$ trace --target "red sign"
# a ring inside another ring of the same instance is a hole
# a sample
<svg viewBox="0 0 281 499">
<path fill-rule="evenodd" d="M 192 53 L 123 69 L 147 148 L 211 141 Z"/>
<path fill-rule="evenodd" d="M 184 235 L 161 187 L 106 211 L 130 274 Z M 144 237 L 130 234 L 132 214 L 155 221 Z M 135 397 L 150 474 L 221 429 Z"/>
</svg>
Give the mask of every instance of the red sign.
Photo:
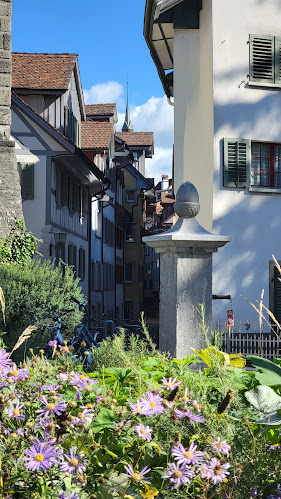
<svg viewBox="0 0 281 499">
<path fill-rule="evenodd" d="M 229 309 L 227 311 L 227 324 L 228 328 L 230 326 L 234 326 L 234 311 Z"/>
</svg>

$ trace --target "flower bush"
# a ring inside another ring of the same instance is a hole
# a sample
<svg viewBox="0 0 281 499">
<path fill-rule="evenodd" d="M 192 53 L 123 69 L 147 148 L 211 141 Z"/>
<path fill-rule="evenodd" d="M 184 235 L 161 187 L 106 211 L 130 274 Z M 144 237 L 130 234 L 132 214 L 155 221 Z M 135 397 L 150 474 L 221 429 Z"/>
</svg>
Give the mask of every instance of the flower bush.
<svg viewBox="0 0 281 499">
<path fill-rule="evenodd" d="M 104 365 L 94 372 L 86 372 L 67 351 L 58 353 L 54 344 L 54 359 L 46 359 L 43 352 L 18 367 L 4 350 L 0 350 L 0 426 L 0 453 L 1 459 L 0 490 L 2 498 L 98 499 L 121 498 L 125 499 L 158 498 L 216 498 L 277 497 L 280 478 L 280 426 L 269 427 L 259 424 L 256 411 L 244 395 L 259 386 L 254 373 L 219 365 L 216 372 L 213 364 L 210 374 L 190 369 L 195 356 L 188 357 L 182 361 L 172 359 L 133 339 L 133 350 L 122 351 L 122 337 L 107 341 L 107 351 L 114 349 L 119 352 L 120 358 L 127 358 L 127 367 L 111 367 Z M 205 357 L 212 350 L 205 350 Z"/>
</svg>

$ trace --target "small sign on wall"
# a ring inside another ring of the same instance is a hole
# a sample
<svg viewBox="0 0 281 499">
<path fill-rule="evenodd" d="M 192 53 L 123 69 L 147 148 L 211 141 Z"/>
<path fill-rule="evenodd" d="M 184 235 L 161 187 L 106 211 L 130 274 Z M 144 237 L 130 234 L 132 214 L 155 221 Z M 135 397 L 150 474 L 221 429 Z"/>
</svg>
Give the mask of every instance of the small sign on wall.
<svg viewBox="0 0 281 499">
<path fill-rule="evenodd" d="M 232 309 L 228 309 L 227 312 L 227 327 L 234 326 L 234 311 Z"/>
</svg>

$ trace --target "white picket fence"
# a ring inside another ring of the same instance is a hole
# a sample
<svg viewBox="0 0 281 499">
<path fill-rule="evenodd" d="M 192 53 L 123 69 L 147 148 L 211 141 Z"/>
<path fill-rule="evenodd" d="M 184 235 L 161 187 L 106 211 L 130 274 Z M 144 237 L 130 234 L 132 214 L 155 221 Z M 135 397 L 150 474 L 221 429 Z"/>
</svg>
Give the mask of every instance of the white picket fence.
<svg viewBox="0 0 281 499">
<path fill-rule="evenodd" d="M 244 331 L 242 327 L 231 328 L 231 330 L 227 331 L 226 325 L 220 323 L 217 329 L 222 334 L 222 350 L 228 353 L 235 354 L 242 353 L 244 356 L 249 355 L 257 355 L 269 359 L 281 357 L 281 331 L 272 332 Z"/>
</svg>

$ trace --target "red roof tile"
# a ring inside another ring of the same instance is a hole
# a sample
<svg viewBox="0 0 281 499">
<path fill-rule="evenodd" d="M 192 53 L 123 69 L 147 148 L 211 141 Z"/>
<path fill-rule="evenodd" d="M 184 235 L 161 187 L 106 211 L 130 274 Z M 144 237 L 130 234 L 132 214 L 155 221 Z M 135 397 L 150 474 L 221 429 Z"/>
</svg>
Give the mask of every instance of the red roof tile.
<svg viewBox="0 0 281 499">
<path fill-rule="evenodd" d="M 153 132 L 120 132 L 116 133 L 117 137 L 126 142 L 128 146 L 153 146 Z"/>
<path fill-rule="evenodd" d="M 114 123 L 89 121 L 90 122 L 81 122 L 81 135 L 82 149 L 109 149 L 110 143 L 114 128 Z"/>
<path fill-rule="evenodd" d="M 116 112 L 116 104 L 114 103 L 106 103 L 104 104 L 96 104 L 86 105 L 85 107 L 87 116 L 113 116 Z"/>
<path fill-rule="evenodd" d="M 67 90 L 69 83 L 78 55 L 66 53 L 64 54 L 30 53 L 12 53 L 12 88 L 16 89 L 25 88 L 29 89 L 60 90 Z"/>
</svg>

